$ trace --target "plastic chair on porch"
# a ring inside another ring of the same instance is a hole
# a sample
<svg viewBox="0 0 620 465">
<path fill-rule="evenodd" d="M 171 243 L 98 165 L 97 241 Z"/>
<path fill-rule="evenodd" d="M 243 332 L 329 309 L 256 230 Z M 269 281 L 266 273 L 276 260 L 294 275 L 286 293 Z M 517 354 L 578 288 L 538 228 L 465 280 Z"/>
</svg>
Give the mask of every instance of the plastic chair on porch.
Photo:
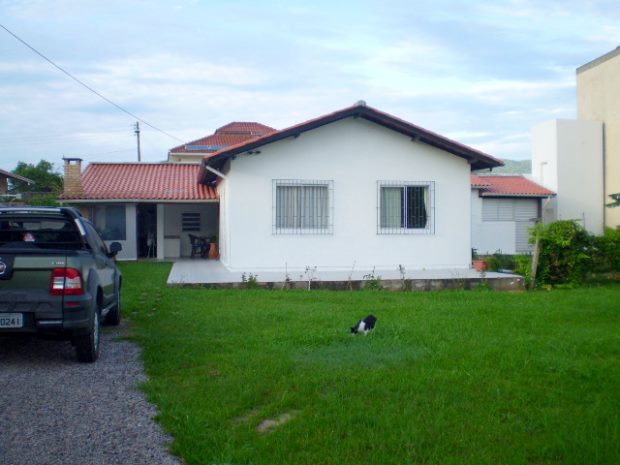
<svg viewBox="0 0 620 465">
<path fill-rule="evenodd" d="M 188 234 L 191 246 L 191 258 L 193 258 L 197 255 L 203 258 L 207 250 L 206 248 L 207 246 L 205 242 L 204 239 L 192 234 Z"/>
</svg>

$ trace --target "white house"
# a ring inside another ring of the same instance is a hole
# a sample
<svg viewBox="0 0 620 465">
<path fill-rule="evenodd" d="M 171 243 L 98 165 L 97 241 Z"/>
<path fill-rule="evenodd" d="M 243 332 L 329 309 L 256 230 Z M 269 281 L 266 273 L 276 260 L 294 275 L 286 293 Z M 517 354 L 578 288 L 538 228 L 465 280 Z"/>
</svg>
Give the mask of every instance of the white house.
<svg viewBox="0 0 620 465">
<path fill-rule="evenodd" d="M 299 270 L 315 266 L 324 270 L 373 269 L 394 269 L 400 264 L 409 269 L 470 268 L 471 259 L 471 171 L 501 166 L 502 162 L 486 154 L 367 106 L 362 102 L 350 107 L 279 131 L 260 125 L 261 135 L 253 133 L 242 135 L 242 141 L 220 148 L 214 139 L 171 150 L 170 156 L 179 162 L 156 164 L 109 164 L 91 163 L 83 174 L 69 160 L 67 178 L 80 180 L 73 192 L 65 192 L 64 203 L 80 205 L 99 227 L 111 231 L 107 240 L 114 240 L 115 230 L 106 223 L 124 224 L 125 259 L 149 255 L 149 251 L 159 258 L 190 255 L 189 235 L 217 236 L 222 263 L 232 271 Z M 225 129 L 248 129 L 247 123 L 235 123 Z M 188 156 L 201 159 L 201 164 L 191 164 Z"/>
<path fill-rule="evenodd" d="M 407 269 L 469 268 L 471 261 L 471 226 L 470 175 L 472 170 L 500 166 L 502 161 L 367 106 L 364 102 L 304 123 L 226 148 L 205 157 L 199 181 L 217 188 L 220 203 L 219 238 L 221 261 L 231 270 L 299 270 L 311 265 L 326 269 L 393 269 L 402 263 Z"/>
</svg>

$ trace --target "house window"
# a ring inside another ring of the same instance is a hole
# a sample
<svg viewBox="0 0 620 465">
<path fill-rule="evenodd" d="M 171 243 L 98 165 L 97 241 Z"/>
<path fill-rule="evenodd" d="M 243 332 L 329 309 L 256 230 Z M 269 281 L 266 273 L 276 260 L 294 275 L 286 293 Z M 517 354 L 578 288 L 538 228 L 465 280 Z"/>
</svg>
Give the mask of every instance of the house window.
<svg viewBox="0 0 620 465">
<path fill-rule="evenodd" d="M 182 215 L 182 232 L 193 232 L 201 230 L 201 220 L 199 212 L 183 212 Z"/>
<path fill-rule="evenodd" d="M 333 230 L 332 216 L 333 204 L 333 181 L 307 180 L 273 180 L 273 234 L 331 234 Z"/>
<path fill-rule="evenodd" d="M 112 241 L 122 241 L 126 240 L 126 209 L 125 205 L 110 205 L 102 206 L 100 205 L 95 207 L 94 214 L 94 221 L 96 229 L 100 232 L 100 235 L 103 240 Z"/>
<path fill-rule="evenodd" d="M 378 181 L 378 234 L 434 234 L 434 182 L 392 181 Z"/>
</svg>

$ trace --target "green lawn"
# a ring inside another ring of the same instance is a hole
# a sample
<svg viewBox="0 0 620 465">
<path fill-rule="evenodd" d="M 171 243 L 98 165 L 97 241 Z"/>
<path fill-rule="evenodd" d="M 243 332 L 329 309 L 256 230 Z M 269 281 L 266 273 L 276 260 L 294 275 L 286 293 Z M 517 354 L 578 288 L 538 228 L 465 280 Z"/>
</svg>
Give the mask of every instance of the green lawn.
<svg viewBox="0 0 620 465">
<path fill-rule="evenodd" d="M 124 263 L 124 314 L 133 321 L 135 338 L 144 348 L 144 361 L 150 380 L 143 388 L 160 409 L 159 421 L 174 436 L 173 450 L 189 464 L 337 464 L 459 464 L 620 464 L 620 286 L 516 294 L 479 291 L 421 293 L 237 290 L 212 290 L 164 287 L 169 264 Z M 368 336 L 351 337 L 348 327 L 372 311 L 379 318 L 375 332 Z M 289 412 L 291 420 L 264 433 L 256 430 L 262 421 Z"/>
</svg>

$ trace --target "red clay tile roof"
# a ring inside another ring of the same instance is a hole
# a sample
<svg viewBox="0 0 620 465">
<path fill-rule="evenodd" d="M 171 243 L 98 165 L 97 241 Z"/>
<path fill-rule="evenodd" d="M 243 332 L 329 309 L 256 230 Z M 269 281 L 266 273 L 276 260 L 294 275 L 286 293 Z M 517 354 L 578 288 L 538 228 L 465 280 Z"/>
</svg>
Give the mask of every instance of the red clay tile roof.
<svg viewBox="0 0 620 465">
<path fill-rule="evenodd" d="M 214 134 L 195 140 L 174 148 L 170 149 L 169 153 L 184 153 L 205 154 L 215 152 L 224 148 L 249 140 L 258 138 L 266 134 L 274 132 L 275 129 L 260 123 L 252 122 L 232 122 L 217 129 Z"/>
<path fill-rule="evenodd" d="M 82 175 L 82 181 L 85 195 L 81 197 L 60 196 L 64 200 L 140 200 L 163 201 L 218 201 L 217 192 L 213 188 L 197 183 L 197 179 L 200 166 L 196 164 L 140 163 L 90 163 Z"/>
<path fill-rule="evenodd" d="M 245 133 L 249 134 L 253 136 L 261 136 L 268 133 L 275 131 L 275 129 L 271 127 L 255 122 L 232 122 L 219 128 L 215 132 L 215 134 L 219 134 L 226 133 L 230 134 L 233 133 Z"/>
<path fill-rule="evenodd" d="M 205 155 L 199 177 L 202 182 L 211 183 L 216 181 L 215 175 L 205 169 L 206 165 L 218 168 L 229 158 L 233 156 L 291 136 L 297 136 L 301 133 L 349 117 L 360 117 L 406 135 L 413 139 L 436 147 L 468 160 L 472 169 L 490 168 L 505 165 L 502 161 L 482 152 L 415 125 L 399 118 L 368 106 L 363 101 L 354 105 L 284 129 L 275 131 L 254 139 L 250 139 Z"/>
<path fill-rule="evenodd" d="M 514 175 L 510 176 L 506 175 L 487 176 L 471 175 L 471 182 L 473 188 L 480 188 L 480 196 L 485 197 L 497 197 L 501 196 L 514 197 L 541 197 L 556 196 L 554 192 L 520 175 Z"/>
</svg>

